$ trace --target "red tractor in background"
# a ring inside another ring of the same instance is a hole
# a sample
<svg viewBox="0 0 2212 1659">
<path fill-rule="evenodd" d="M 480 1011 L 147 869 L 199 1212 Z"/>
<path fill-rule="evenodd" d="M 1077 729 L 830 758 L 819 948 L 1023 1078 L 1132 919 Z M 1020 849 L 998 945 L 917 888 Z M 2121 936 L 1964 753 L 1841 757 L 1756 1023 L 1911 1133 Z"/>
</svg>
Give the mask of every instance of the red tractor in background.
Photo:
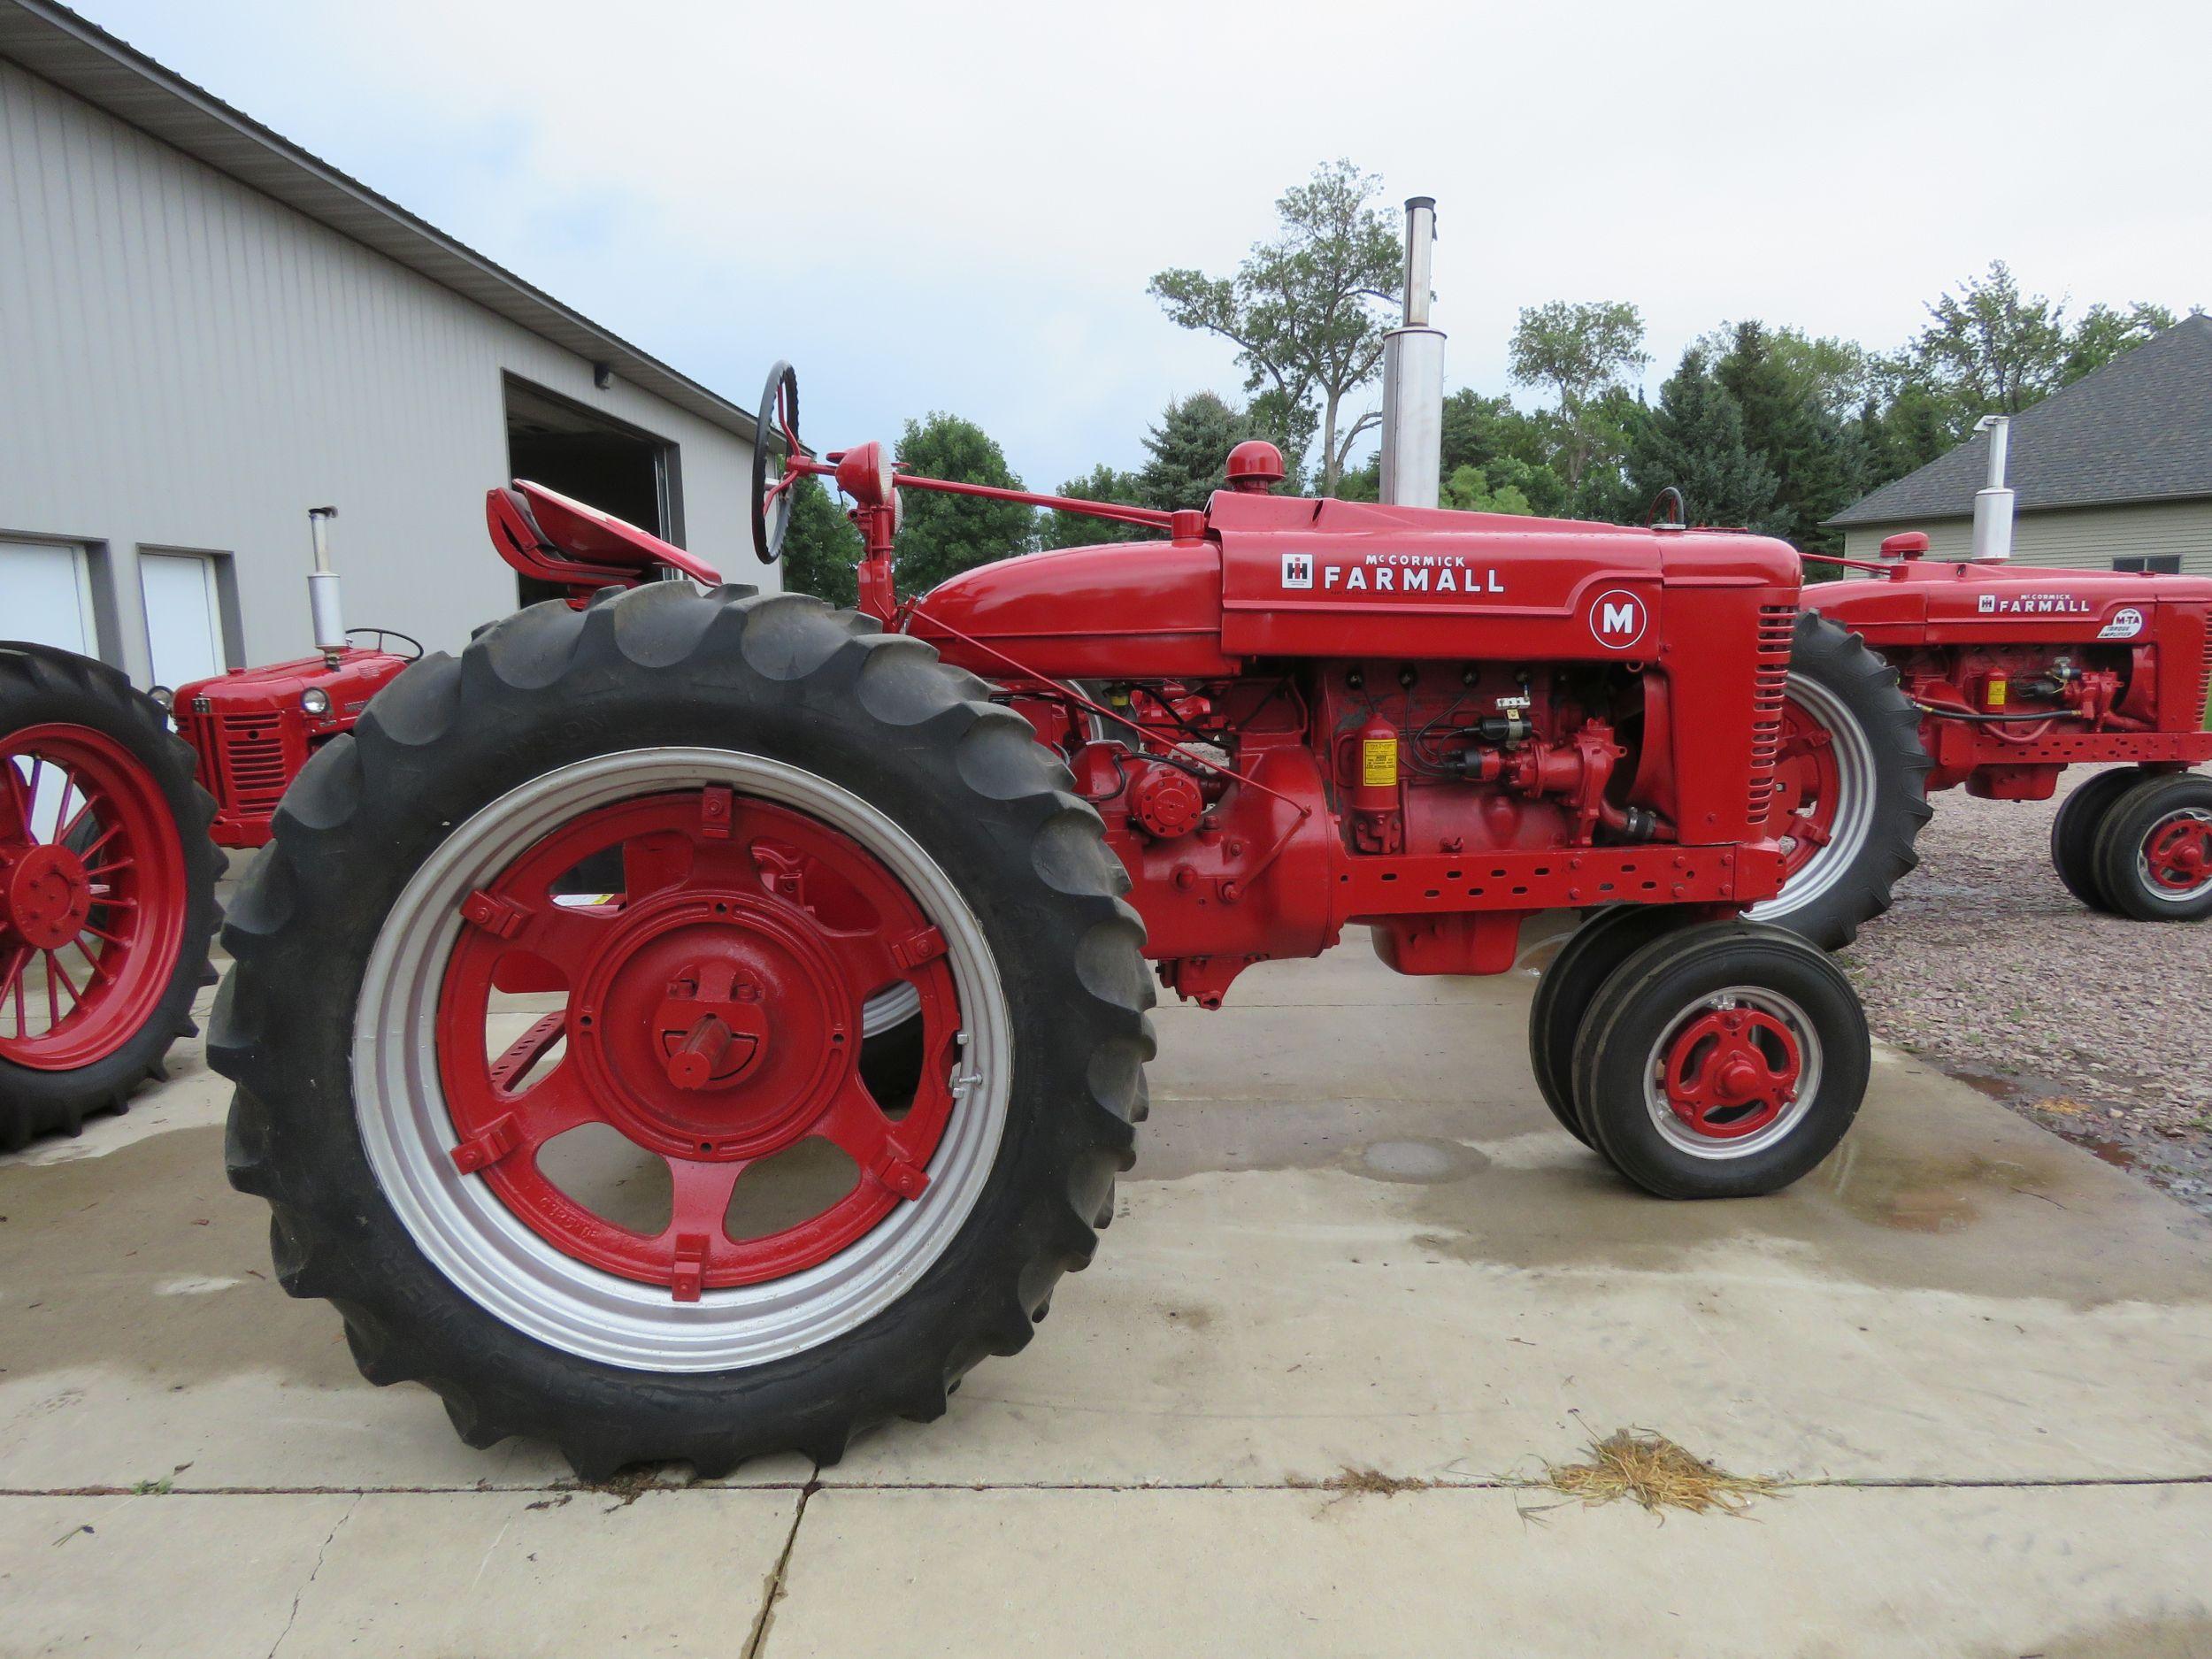
<svg viewBox="0 0 2212 1659">
<path fill-rule="evenodd" d="M 48 1131 L 78 1132 L 88 1113 L 122 1107 L 142 1081 L 162 1076 L 165 1056 L 179 1037 L 197 1033 L 190 1010 L 196 990 L 215 980 L 209 962 L 223 850 L 265 845 L 276 802 L 313 752 L 352 726 L 371 697 L 418 657 L 385 649 L 388 630 L 352 630 L 377 636 L 375 648 L 353 645 L 342 620 L 327 546 L 328 507 L 310 511 L 316 564 L 310 580 L 318 655 L 266 668 L 237 671 L 170 692 L 137 693 L 115 669 L 76 654 L 29 643 L 0 643 L 0 1149 L 12 1149 Z"/>
<path fill-rule="evenodd" d="M 2067 765 L 2116 765 L 2070 794 L 2052 826 L 2051 860 L 2064 887 L 2089 908 L 2140 920 L 2194 921 L 2212 914 L 2212 779 L 2189 770 L 2212 759 L 2206 710 L 2212 688 L 2212 580 L 2178 575 L 2013 567 L 1997 557 L 1929 560 L 1927 535 L 1914 531 L 1887 537 L 1870 577 L 1808 586 L 1808 612 L 1866 642 L 1897 672 L 1915 713 L 1912 730 L 1851 702 L 1849 674 L 1826 671 L 1813 652 L 1794 664 L 1776 780 L 1789 878 L 1783 894 L 1752 912 L 1832 947 L 1847 942 L 1859 922 L 1887 907 L 1890 883 L 1911 864 L 1910 839 L 1927 813 L 1919 792 L 1956 787 L 1993 800 L 2048 800 Z M 2001 450 L 1990 491 L 2001 494 Z"/>
<path fill-rule="evenodd" d="M 751 515 L 756 551 L 774 561 L 800 480 L 833 480 L 865 541 L 857 612 L 799 595 L 634 580 L 669 554 L 641 532 L 595 519 L 586 548 L 549 494 L 521 482 L 490 495 L 491 530 L 503 557 L 601 566 L 609 587 L 586 605 L 539 604 L 408 669 L 302 772 L 233 908 L 210 1058 L 237 1083 L 228 1144 L 234 1184 L 269 1200 L 285 1286 L 337 1302 L 365 1375 L 431 1385 L 470 1443 L 542 1435 L 590 1477 L 638 1460 L 686 1458 L 709 1476 L 778 1448 L 834 1461 L 856 1429 L 891 1417 L 933 1418 L 971 1365 L 1026 1344 L 1060 1275 L 1089 1261 L 1145 1111 L 1153 978 L 1211 1008 L 1250 963 L 1317 954 L 1361 924 L 1386 963 L 1410 974 L 1502 972 L 1529 917 L 1561 906 L 1594 914 L 1542 976 L 1529 1032 L 1538 1084 L 1561 1122 L 1641 1187 L 1678 1198 L 1769 1193 L 1811 1170 L 1847 1130 L 1869 1076 L 1868 1031 L 1848 981 L 1802 938 L 1739 918 L 1781 886 L 1774 776 L 1800 595 L 1796 553 L 1754 534 L 1643 530 L 1276 495 L 1280 455 L 1248 444 L 1205 509 L 1161 513 L 902 474 L 873 442 L 817 459 L 799 442 L 796 379 L 779 365 L 761 411 Z M 984 565 L 902 603 L 891 585 L 902 491 L 979 495 L 1145 526 L 1157 537 Z"/>
</svg>

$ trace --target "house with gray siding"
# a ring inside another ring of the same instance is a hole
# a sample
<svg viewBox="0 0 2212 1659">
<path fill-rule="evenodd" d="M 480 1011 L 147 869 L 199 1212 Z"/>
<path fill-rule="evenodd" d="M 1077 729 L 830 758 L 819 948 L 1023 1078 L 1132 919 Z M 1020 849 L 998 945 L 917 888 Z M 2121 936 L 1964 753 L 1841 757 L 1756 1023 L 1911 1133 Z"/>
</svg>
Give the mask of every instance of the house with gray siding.
<svg viewBox="0 0 2212 1659">
<path fill-rule="evenodd" d="M 337 506 L 334 543 L 350 624 L 391 626 L 448 649 L 524 597 L 483 528 L 484 491 L 514 475 L 529 476 L 646 526 L 732 574 L 760 580 L 745 527 L 752 416 L 66 10 L 46 0 L 0 0 L 0 636 L 41 639 L 106 658 L 146 684 L 306 654 L 311 643 L 305 594 L 311 506 Z"/>
<path fill-rule="evenodd" d="M 2212 317 L 2196 314 L 2013 418 L 2009 430 L 2008 480 L 2016 495 L 2012 557 L 2017 564 L 2102 570 L 2147 570 L 2212 574 Z M 1989 436 L 1978 434 L 1929 465 L 1868 495 L 1827 522 L 1844 529 L 1846 556 L 1874 558 L 1884 537 L 1905 529 L 1926 532 L 1933 557 L 1965 558 L 1970 555 L 1972 500 L 1985 480 Z"/>
</svg>

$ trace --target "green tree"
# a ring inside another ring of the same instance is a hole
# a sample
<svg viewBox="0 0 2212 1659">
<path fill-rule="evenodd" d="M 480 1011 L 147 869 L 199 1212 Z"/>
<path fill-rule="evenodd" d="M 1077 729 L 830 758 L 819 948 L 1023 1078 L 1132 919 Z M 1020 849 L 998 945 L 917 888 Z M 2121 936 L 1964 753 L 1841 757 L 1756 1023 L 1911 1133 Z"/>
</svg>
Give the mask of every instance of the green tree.
<svg viewBox="0 0 2212 1659">
<path fill-rule="evenodd" d="M 1863 494 L 1867 472 L 1865 446 L 1856 428 L 1830 411 L 1825 401 L 1830 393 L 1805 351 L 1801 335 L 1791 348 L 1758 321 L 1740 323 L 1729 333 L 1729 347 L 1715 365 L 1715 377 L 1739 405 L 1747 449 L 1763 460 L 1777 481 L 1772 527 L 1809 550 L 1835 551 L 1840 545 L 1840 534 L 1823 527 L 1823 520 Z"/>
<path fill-rule="evenodd" d="M 2070 384 L 2176 324 L 2176 316 L 2167 308 L 2149 302 L 2137 302 L 2123 310 L 2093 303 L 2071 329 L 2059 372 L 2060 384 Z"/>
<path fill-rule="evenodd" d="M 1055 549 L 1147 539 L 1156 534 L 1142 526 L 1056 511 L 1046 514 L 1042 534 L 1042 547 Z M 1101 463 L 1086 475 L 1063 483 L 1056 493 L 1074 498 L 1135 506 L 1146 505 L 1137 476 Z"/>
<path fill-rule="evenodd" d="M 1256 434 L 1249 414 L 1234 410 L 1215 393 L 1202 391 L 1171 403 L 1143 441 L 1149 457 L 1136 475 L 1141 504 L 1162 511 L 1203 507 L 1211 493 L 1225 487 L 1225 465 L 1230 449 Z"/>
<path fill-rule="evenodd" d="M 1440 495 L 1440 505 L 1461 511 L 1528 515 L 1534 511 L 1527 494 L 1508 477 L 1492 478 L 1492 472 L 1526 466 L 1508 457 L 1497 457 L 1489 468 L 1462 465 L 1443 483 Z"/>
<path fill-rule="evenodd" d="M 1648 365 L 1649 356 L 1642 348 L 1644 326 L 1639 308 L 1626 302 L 1554 303 L 1522 310 L 1509 345 L 1509 373 L 1517 384 L 1544 387 L 1556 395 L 1562 429 L 1559 468 L 1571 489 L 1579 485 L 1600 439 L 1596 410 L 1607 392 L 1619 388 L 1625 377 Z"/>
<path fill-rule="evenodd" d="M 1732 396 L 1712 372 L 1701 350 L 1694 345 L 1662 388 L 1658 402 L 1633 435 L 1624 470 L 1626 488 L 1640 505 L 1617 516 L 1635 521 L 1663 488 L 1671 485 L 1683 492 L 1689 523 L 1740 526 L 1770 533 L 1777 529 L 1777 477 L 1747 444 L 1742 413 Z"/>
<path fill-rule="evenodd" d="M 1954 427 L 1962 437 L 1984 413 L 2017 414 L 2061 384 L 2068 345 L 2061 305 L 2039 295 L 2024 295 L 2004 261 L 1993 260 L 1985 275 L 1970 279 L 1928 307 L 1932 319 L 1906 349 L 1909 364 L 1916 375 L 1948 397 L 1955 408 Z"/>
<path fill-rule="evenodd" d="M 813 595 L 841 607 L 849 607 L 856 602 L 856 568 L 864 549 L 860 535 L 817 478 L 807 477 L 794 487 L 792 510 L 782 553 L 782 573 L 785 589 Z"/>
<path fill-rule="evenodd" d="M 1321 493 L 1333 494 L 1357 440 L 1380 419 L 1376 411 L 1347 420 L 1342 405 L 1379 373 L 1386 322 L 1382 306 L 1398 299 L 1402 279 L 1402 247 L 1395 226 L 1374 204 L 1380 181 L 1342 159 L 1317 168 L 1308 182 L 1290 188 L 1277 203 L 1279 227 L 1275 240 L 1257 244 L 1233 276 L 1215 278 L 1187 267 L 1157 273 L 1148 289 L 1179 326 L 1217 334 L 1235 345 L 1257 423 L 1302 464 L 1317 434 Z"/>
<path fill-rule="evenodd" d="M 1037 541 L 1036 514 L 1028 506 L 921 490 L 904 491 L 904 522 L 899 537 L 896 573 L 902 593 L 922 593 L 961 571 L 1032 550 Z M 897 448 L 897 461 L 912 471 L 944 480 L 1019 489 L 1022 482 L 1010 470 L 998 444 L 972 422 L 945 412 L 933 412 L 923 421 L 908 420 Z"/>
</svg>

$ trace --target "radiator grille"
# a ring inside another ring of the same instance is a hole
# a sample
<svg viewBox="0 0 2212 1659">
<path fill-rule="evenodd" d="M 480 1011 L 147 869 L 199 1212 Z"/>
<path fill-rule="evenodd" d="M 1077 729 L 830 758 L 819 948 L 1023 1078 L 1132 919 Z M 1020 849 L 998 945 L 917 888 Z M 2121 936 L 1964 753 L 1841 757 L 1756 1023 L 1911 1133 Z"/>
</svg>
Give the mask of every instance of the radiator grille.
<svg viewBox="0 0 2212 1659">
<path fill-rule="evenodd" d="M 2197 699 L 2200 721 L 2207 729 L 2212 729 L 2212 612 L 2205 617 L 2205 641 Z"/>
<path fill-rule="evenodd" d="M 1755 829 L 1767 824 L 1773 795 L 1773 776 L 1781 739 L 1788 669 L 1797 613 L 1793 606 L 1761 606 L 1757 632 L 1751 766 L 1747 801 L 1748 824 Z"/>
<path fill-rule="evenodd" d="M 221 761 L 218 792 L 223 805 L 233 811 L 263 815 L 272 811 L 285 791 L 288 780 L 280 723 L 273 715 L 221 715 L 218 742 Z"/>
</svg>

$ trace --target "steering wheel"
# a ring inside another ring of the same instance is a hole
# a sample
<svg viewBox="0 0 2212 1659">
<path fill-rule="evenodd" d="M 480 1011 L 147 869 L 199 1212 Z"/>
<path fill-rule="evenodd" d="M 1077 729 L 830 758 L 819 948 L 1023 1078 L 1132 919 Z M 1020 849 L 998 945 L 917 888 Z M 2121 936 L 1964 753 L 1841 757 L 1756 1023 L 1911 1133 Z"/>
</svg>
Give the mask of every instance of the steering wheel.
<svg viewBox="0 0 2212 1659">
<path fill-rule="evenodd" d="M 795 373 L 787 362 L 778 361 L 770 371 L 757 415 L 751 480 L 750 519 L 755 552 L 764 565 L 779 560 L 792 513 L 792 490 L 800 478 L 787 472 L 787 462 L 793 455 L 805 453 L 798 437 L 798 396 Z"/>
</svg>

